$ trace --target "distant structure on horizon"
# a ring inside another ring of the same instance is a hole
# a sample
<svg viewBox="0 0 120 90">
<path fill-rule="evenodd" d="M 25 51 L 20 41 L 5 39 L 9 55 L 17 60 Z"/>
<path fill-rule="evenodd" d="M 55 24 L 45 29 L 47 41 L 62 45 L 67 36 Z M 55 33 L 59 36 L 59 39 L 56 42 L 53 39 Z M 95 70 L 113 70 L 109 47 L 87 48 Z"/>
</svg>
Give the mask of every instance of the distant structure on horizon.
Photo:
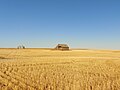
<svg viewBox="0 0 120 90">
<path fill-rule="evenodd" d="M 63 50 L 61 51 L 65 50 L 69 50 L 69 46 L 66 44 L 58 44 L 55 48 L 55 50 Z"/>
<path fill-rule="evenodd" d="M 16 48 L 19 49 L 25 49 L 25 46 L 21 45 L 20 45 Z"/>
</svg>

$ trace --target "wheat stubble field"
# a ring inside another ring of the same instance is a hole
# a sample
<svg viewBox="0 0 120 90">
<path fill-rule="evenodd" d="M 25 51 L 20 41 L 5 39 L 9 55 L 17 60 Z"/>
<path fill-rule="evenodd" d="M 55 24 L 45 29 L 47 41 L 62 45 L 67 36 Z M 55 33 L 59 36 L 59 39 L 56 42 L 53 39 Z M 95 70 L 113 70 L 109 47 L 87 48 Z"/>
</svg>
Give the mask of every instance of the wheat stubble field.
<svg viewBox="0 0 120 90">
<path fill-rule="evenodd" d="M 0 49 L 0 90 L 120 90 L 120 51 L 100 50 L 80 50 L 62 51 L 58 51 L 39 49 Z"/>
</svg>

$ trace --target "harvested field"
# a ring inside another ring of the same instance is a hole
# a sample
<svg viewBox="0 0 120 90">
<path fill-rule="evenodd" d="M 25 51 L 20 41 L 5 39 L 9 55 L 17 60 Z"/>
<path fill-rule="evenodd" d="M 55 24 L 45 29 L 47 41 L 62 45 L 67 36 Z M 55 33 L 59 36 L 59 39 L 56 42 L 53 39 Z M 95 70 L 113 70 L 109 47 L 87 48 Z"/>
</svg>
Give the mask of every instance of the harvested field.
<svg viewBox="0 0 120 90">
<path fill-rule="evenodd" d="M 0 90 L 119 90 L 120 88 L 120 51 L 102 50 L 80 50 L 62 51 L 58 51 L 46 49 L 0 49 Z"/>
</svg>

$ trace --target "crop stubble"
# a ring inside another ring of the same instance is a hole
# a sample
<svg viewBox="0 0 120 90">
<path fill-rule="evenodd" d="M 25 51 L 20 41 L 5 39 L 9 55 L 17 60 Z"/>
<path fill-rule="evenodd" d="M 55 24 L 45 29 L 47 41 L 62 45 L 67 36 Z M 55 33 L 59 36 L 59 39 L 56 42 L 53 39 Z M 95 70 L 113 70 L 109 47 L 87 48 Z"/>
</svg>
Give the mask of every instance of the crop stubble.
<svg viewBox="0 0 120 90">
<path fill-rule="evenodd" d="M 120 56 L 119 58 L 120 53 L 119 51 L 101 50 L 82 50 L 62 51 L 58 51 L 35 49 L 27 49 L 23 50 L 13 49 L 0 49 L 0 60 L 0 89 L 3 90 L 119 90 L 120 88 Z"/>
</svg>

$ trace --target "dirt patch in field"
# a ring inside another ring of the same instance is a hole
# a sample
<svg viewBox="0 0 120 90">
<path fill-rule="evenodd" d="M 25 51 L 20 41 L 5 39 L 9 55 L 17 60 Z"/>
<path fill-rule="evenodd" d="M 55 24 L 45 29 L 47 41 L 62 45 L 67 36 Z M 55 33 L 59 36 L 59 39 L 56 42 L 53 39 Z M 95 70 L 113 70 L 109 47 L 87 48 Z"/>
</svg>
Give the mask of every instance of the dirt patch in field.
<svg viewBox="0 0 120 90">
<path fill-rule="evenodd" d="M 0 59 L 6 59 L 8 58 L 2 57 L 0 55 Z"/>
</svg>

